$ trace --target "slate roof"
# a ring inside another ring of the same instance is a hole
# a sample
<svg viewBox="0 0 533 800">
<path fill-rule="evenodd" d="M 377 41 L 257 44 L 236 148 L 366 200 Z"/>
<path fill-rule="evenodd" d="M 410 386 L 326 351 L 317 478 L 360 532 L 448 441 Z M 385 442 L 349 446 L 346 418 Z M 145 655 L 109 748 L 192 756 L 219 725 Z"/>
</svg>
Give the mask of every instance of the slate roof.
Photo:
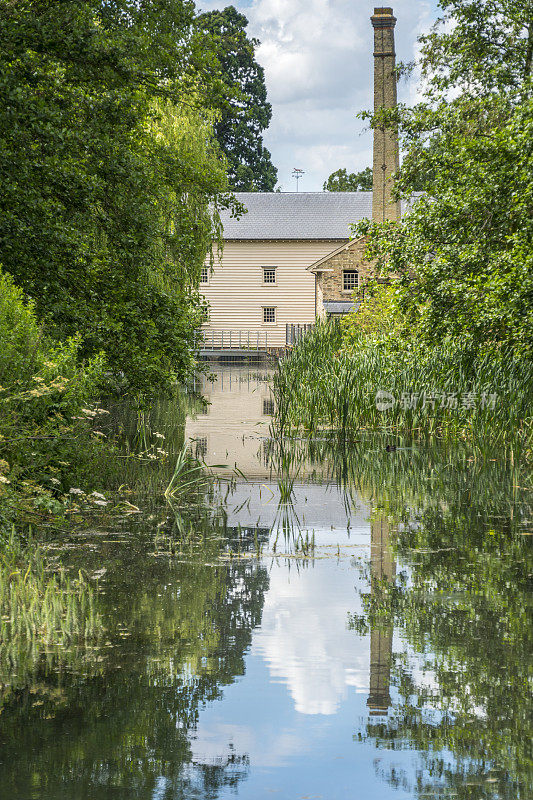
<svg viewBox="0 0 533 800">
<path fill-rule="evenodd" d="M 221 213 L 224 230 L 224 240 L 316 240 L 320 239 L 347 240 L 351 234 L 350 226 L 364 218 L 372 218 L 372 192 L 297 192 L 268 193 L 256 192 L 254 193 L 236 193 L 236 197 L 249 211 L 238 219 L 232 218 L 227 210 Z M 408 210 L 407 205 L 402 200 L 402 213 Z M 413 200 L 421 194 L 415 192 Z"/>
<path fill-rule="evenodd" d="M 356 311 L 359 307 L 359 304 L 355 304 L 354 302 L 350 301 L 324 301 L 323 304 L 324 309 L 327 314 L 340 314 L 349 313 L 355 309 Z"/>
<path fill-rule="evenodd" d="M 238 220 L 230 217 L 229 211 L 223 212 L 224 240 L 273 240 L 311 240 L 324 239 L 341 240 L 348 239 L 351 233 L 350 225 L 372 214 L 372 192 L 304 192 L 258 193 L 236 193 L 236 197 L 249 211 Z"/>
</svg>

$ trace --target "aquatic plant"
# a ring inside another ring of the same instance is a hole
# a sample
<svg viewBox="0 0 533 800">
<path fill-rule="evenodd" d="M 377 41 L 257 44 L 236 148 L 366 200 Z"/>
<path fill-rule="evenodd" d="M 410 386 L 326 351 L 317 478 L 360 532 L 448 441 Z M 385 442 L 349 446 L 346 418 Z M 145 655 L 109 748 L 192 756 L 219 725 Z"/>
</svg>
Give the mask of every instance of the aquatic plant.
<svg viewBox="0 0 533 800">
<path fill-rule="evenodd" d="M 167 487 L 164 493 L 166 498 L 172 498 L 186 490 L 190 491 L 207 485 L 206 477 L 199 466 L 198 462 L 192 460 L 188 448 L 186 443 L 178 454 L 173 474 Z"/>
<path fill-rule="evenodd" d="M 445 340 L 437 347 L 430 347 L 413 338 L 401 339 L 384 336 L 362 335 L 347 341 L 339 324 L 328 322 L 320 324 L 294 347 L 289 356 L 282 360 L 274 381 L 276 403 L 275 426 L 279 434 L 301 429 L 313 430 L 330 429 L 346 440 L 356 438 L 360 430 L 378 430 L 409 435 L 460 438 L 479 445 L 489 437 L 494 444 L 531 447 L 533 427 L 533 366 L 503 348 L 487 347 L 485 351 L 474 351 L 467 339 L 459 341 Z"/>
<path fill-rule="evenodd" d="M 65 648 L 75 644 L 98 640 L 103 631 L 102 620 L 96 606 L 95 590 L 80 571 L 76 577 L 69 577 L 62 568 L 52 572 L 41 551 L 31 540 L 23 544 L 19 535 L 13 528 L 7 535 L 0 538 L 0 662 L 3 666 L 3 680 L 7 675 L 23 679 L 24 674 L 31 671 L 45 652 L 50 652 L 50 648 Z"/>
</svg>

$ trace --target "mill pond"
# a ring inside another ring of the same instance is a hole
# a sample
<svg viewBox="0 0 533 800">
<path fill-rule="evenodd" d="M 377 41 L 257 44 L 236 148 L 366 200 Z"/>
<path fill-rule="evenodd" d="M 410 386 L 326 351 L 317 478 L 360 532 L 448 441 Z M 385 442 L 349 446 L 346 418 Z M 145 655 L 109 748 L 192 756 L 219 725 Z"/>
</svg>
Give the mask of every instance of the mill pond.
<svg viewBox="0 0 533 800">
<path fill-rule="evenodd" d="M 58 533 L 46 548 L 50 561 L 59 553 L 68 575 L 86 574 L 93 585 L 97 632 L 90 641 L 35 651 L 12 645 L 1 652 L 0 797 L 12 800 L 205 800 L 226 799 L 414 800 L 420 798 L 531 799 L 531 629 L 532 507 L 531 478 L 505 456 L 480 459 L 467 447 L 397 441 L 392 449 L 386 436 L 368 435 L 343 444 L 326 436 L 280 438 L 272 435 L 271 370 L 260 365 L 220 365 L 198 380 L 186 398 L 157 402 L 143 415 L 111 403 L 105 425 L 121 431 L 125 444 L 155 462 L 168 462 L 171 475 L 177 458 L 182 470 L 167 496 L 149 481 L 134 481 L 126 459 L 121 491 L 103 498 L 72 532 Z M 187 464 L 179 454 L 183 440 L 188 444 Z"/>
</svg>

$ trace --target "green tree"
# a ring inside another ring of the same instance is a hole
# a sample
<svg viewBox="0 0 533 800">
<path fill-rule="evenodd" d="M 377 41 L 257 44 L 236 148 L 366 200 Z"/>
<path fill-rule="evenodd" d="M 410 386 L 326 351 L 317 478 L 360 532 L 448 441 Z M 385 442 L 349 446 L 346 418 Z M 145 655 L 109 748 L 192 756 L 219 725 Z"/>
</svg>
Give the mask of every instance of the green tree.
<svg viewBox="0 0 533 800">
<path fill-rule="evenodd" d="M 172 375 L 185 375 L 191 364 L 191 339 L 204 314 L 196 287 L 202 262 L 219 232 L 218 208 L 227 202 L 225 169 L 212 136 L 207 94 L 219 92 L 216 65 L 194 28 L 194 4 L 186 0 L 123 0 L 111 4 L 102 0 L 0 2 L 0 123 L 2 196 L 0 200 L 0 257 L 6 270 L 35 302 L 36 311 L 58 340 L 80 333 L 82 358 L 104 351 L 113 370 L 125 374 L 134 387 L 151 387 L 168 382 Z"/>
<path fill-rule="evenodd" d="M 530 212 L 533 204 L 533 104 L 532 77 L 533 28 L 531 3 L 522 4 L 509 0 L 482 3 L 460 0 L 443 0 L 444 20 L 422 39 L 420 65 L 426 88 L 423 101 L 413 108 L 403 108 L 371 116 L 372 124 L 397 125 L 403 140 L 405 156 L 397 185 L 398 191 L 408 197 L 418 186 L 422 174 L 426 193 L 401 225 L 361 225 L 357 232 L 371 234 L 368 255 L 402 277 L 402 304 L 419 332 L 432 343 L 446 335 L 471 337 L 476 347 L 506 343 L 519 352 L 531 352 L 533 345 L 533 219 Z"/>
<path fill-rule="evenodd" d="M 240 191 L 273 191 L 277 178 L 277 170 L 271 161 L 271 153 L 263 146 L 262 133 L 269 125 L 272 114 L 271 106 L 268 102 L 263 69 L 255 60 L 255 49 L 259 43 L 257 39 L 249 38 L 245 32 L 249 21 L 231 5 L 222 10 L 208 12 L 199 16 L 199 25 L 213 40 L 217 55 L 228 90 L 225 96 L 220 98 L 220 118 L 215 124 L 215 135 L 227 159 L 230 184 L 233 189 Z"/>
<path fill-rule="evenodd" d="M 323 185 L 323 191 L 336 192 L 363 191 L 371 191 L 373 183 L 373 173 L 372 168 L 368 167 L 361 171 L 356 173 L 347 173 L 346 169 L 342 168 L 331 174 Z"/>
</svg>

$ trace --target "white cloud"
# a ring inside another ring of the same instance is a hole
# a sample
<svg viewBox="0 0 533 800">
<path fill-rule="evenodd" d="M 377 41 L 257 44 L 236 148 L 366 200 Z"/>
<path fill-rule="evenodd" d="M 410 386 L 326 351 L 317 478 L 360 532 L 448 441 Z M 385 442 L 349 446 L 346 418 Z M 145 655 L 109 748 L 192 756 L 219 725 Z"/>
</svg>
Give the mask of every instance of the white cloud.
<svg viewBox="0 0 533 800">
<path fill-rule="evenodd" d="M 254 0 L 250 3 L 240 1 L 234 4 L 250 19 L 249 33 L 261 41 L 256 58 L 264 66 L 269 100 L 273 106 L 273 119 L 264 139 L 279 170 L 278 178 L 285 191 L 294 190 L 291 174 L 293 167 L 303 168 L 306 173 L 301 183 L 301 190 L 318 191 L 329 174 L 340 166 L 352 171 L 361 169 L 371 164 L 371 137 L 368 132 L 361 135 L 364 125 L 356 116 L 357 112 L 372 107 L 373 35 L 370 19 L 372 4 L 358 0 Z M 408 61 L 414 59 L 417 34 L 428 28 L 430 20 L 436 17 L 433 0 L 395 0 L 393 7 L 398 20 L 396 28 L 396 49 L 399 60 Z M 400 99 L 414 100 L 412 87 L 400 85 Z M 211 1 L 200 4 L 203 9 L 223 7 L 229 3 Z"/>
</svg>

